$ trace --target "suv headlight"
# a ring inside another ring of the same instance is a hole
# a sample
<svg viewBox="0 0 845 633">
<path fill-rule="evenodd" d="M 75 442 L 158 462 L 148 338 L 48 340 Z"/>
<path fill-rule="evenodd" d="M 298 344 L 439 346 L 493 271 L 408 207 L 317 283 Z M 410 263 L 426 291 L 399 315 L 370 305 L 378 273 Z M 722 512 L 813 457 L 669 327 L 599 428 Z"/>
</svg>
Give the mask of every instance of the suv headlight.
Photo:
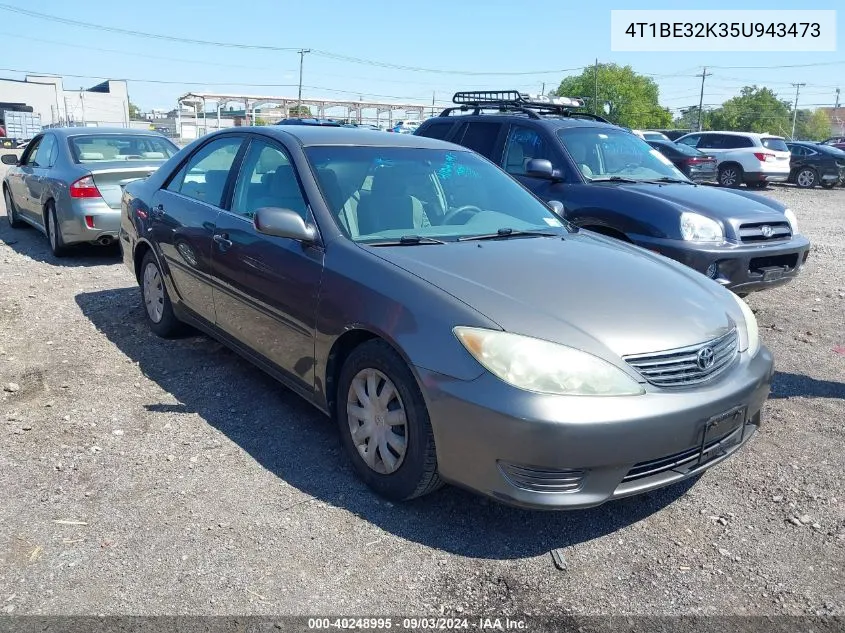
<svg viewBox="0 0 845 633">
<path fill-rule="evenodd" d="M 455 327 L 453 331 L 458 339 L 470 353 L 483 367 L 508 384 L 523 390 L 546 394 L 565 395 L 610 396 L 640 395 L 646 393 L 641 386 L 624 372 L 610 363 L 592 355 L 573 348 L 526 336 L 486 329 L 466 327 Z"/>
<path fill-rule="evenodd" d="M 748 351 L 749 357 L 753 358 L 760 349 L 759 329 L 756 317 L 751 309 L 743 299 L 735 294 L 731 293 L 738 304 L 744 316 L 747 341 L 747 350 L 739 350 L 742 351 Z"/>
<path fill-rule="evenodd" d="M 791 209 L 788 208 L 784 210 L 784 214 L 789 222 L 793 234 L 798 234 L 798 228 L 797 217 Z"/>
<path fill-rule="evenodd" d="M 682 212 L 680 220 L 680 229 L 683 240 L 692 241 L 715 242 L 724 240 L 724 235 L 721 226 L 715 221 L 709 218 L 696 213 L 686 212 Z"/>
</svg>

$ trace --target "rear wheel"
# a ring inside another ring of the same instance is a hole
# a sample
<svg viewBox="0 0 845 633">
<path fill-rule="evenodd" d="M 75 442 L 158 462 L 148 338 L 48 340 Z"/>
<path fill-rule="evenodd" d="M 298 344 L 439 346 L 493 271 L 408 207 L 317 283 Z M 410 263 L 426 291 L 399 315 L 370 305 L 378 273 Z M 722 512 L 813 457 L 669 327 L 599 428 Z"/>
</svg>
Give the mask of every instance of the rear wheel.
<svg viewBox="0 0 845 633">
<path fill-rule="evenodd" d="M 14 202 L 8 189 L 4 189 L 4 199 L 8 224 L 13 228 L 20 228 L 24 226 L 23 220 L 22 222 L 18 216 Z"/>
<path fill-rule="evenodd" d="M 433 433 L 426 405 L 416 380 L 402 357 L 383 340 L 371 340 L 354 349 L 343 365 L 338 383 L 336 417 L 343 446 L 358 476 L 379 495 L 397 501 L 407 500 L 430 493 L 443 485 L 437 473 L 437 461 Z"/>
<path fill-rule="evenodd" d="M 62 257 L 66 255 L 68 250 L 64 242 L 61 232 L 54 203 L 52 201 L 47 204 L 45 216 L 46 218 L 47 230 L 51 251 L 55 257 Z"/>
<path fill-rule="evenodd" d="M 802 168 L 796 175 L 795 182 L 799 188 L 814 188 L 818 182 L 818 176 L 815 170 L 811 168 Z"/>
<path fill-rule="evenodd" d="M 148 251 L 144 256 L 141 267 L 141 277 L 140 281 L 142 298 L 148 325 L 154 333 L 163 338 L 171 338 L 180 334 L 184 328 L 183 324 L 177 319 L 173 311 L 172 306 L 160 267 L 152 251 Z"/>
<path fill-rule="evenodd" d="M 729 164 L 720 167 L 718 173 L 718 181 L 721 186 L 725 187 L 734 188 L 739 187 L 743 179 L 743 172 L 741 166 L 734 164 Z"/>
</svg>

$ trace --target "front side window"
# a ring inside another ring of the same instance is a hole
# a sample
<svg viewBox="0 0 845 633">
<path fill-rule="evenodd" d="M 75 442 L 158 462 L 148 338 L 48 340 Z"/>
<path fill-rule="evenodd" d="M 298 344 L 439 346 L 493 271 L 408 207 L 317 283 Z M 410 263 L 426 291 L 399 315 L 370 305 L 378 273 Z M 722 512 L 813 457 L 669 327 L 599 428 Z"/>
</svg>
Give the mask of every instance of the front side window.
<svg viewBox="0 0 845 633">
<path fill-rule="evenodd" d="M 21 165 L 31 166 L 32 167 L 37 166 L 36 158 L 39 147 L 45 138 L 42 135 L 42 137 L 34 139 L 27 147 L 26 153 L 21 160 Z"/>
<path fill-rule="evenodd" d="M 262 141 L 253 141 L 245 156 L 236 187 L 231 211 L 252 219 L 257 209 L 264 207 L 271 207 L 291 209 L 307 219 L 307 208 L 292 164 L 288 157 L 281 149 Z"/>
<path fill-rule="evenodd" d="M 559 129 L 557 133 L 564 146 L 578 169 L 588 181 L 614 180 L 618 179 L 644 181 L 666 178 L 686 180 L 685 176 L 661 153 L 633 134 L 612 128 L 584 127 Z"/>
<path fill-rule="evenodd" d="M 51 134 L 47 134 L 42 139 L 37 149 L 35 156 L 35 160 L 36 166 L 43 168 L 48 168 L 53 166 L 56 146 L 56 138 Z"/>
<path fill-rule="evenodd" d="M 371 242 L 410 235 L 448 240 L 497 232 L 501 229 L 566 232 L 565 223 L 518 183 L 492 164 L 471 152 L 434 149 L 391 147 L 341 147 L 322 146 L 306 148 L 306 154 L 314 170 L 319 186 L 337 224 L 346 235 L 356 242 Z"/>
<path fill-rule="evenodd" d="M 514 124 L 511 129 L 508 138 L 505 151 L 505 168 L 507 172 L 516 175 L 526 175 L 528 162 L 533 159 L 544 159 L 551 160 L 552 156 L 547 144 L 539 133 L 534 129 Z"/>
<path fill-rule="evenodd" d="M 242 139 L 238 137 L 224 137 L 212 141 L 195 152 L 169 184 L 166 189 L 218 207 L 222 205 L 224 194 L 230 171 L 242 143 Z"/>
<path fill-rule="evenodd" d="M 146 161 L 157 160 L 163 162 L 178 153 L 178 147 L 166 138 L 148 135 L 136 134 L 107 134 L 95 135 L 86 135 L 69 138 L 71 153 L 75 162 L 82 164 L 109 161 Z"/>
</svg>

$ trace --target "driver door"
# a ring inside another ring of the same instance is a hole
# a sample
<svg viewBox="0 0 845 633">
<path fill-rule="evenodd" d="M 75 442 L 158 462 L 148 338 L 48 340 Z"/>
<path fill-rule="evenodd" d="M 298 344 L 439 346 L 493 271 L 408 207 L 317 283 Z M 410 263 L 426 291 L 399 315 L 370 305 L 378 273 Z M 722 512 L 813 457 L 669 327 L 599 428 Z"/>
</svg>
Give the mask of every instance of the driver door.
<svg viewBox="0 0 845 633">
<path fill-rule="evenodd" d="M 8 180 L 12 196 L 19 215 L 24 218 L 39 225 L 44 225 L 39 208 L 35 213 L 33 208 L 38 205 L 38 201 L 32 199 L 32 187 L 37 176 L 37 168 L 36 155 L 45 136 L 41 135 L 31 141 L 22 156 L 18 166 L 12 170 Z"/>
<path fill-rule="evenodd" d="M 545 159 L 550 161 L 554 169 L 559 170 L 563 174 L 563 162 L 559 154 L 555 150 L 555 144 L 551 143 L 544 136 L 540 130 L 526 126 L 515 124 L 510 126 L 505 146 L 502 168 L 536 195 L 546 201 L 557 200 L 565 203 L 566 187 L 562 182 L 549 179 L 532 176 L 527 173 L 528 162 L 533 159 Z"/>
</svg>

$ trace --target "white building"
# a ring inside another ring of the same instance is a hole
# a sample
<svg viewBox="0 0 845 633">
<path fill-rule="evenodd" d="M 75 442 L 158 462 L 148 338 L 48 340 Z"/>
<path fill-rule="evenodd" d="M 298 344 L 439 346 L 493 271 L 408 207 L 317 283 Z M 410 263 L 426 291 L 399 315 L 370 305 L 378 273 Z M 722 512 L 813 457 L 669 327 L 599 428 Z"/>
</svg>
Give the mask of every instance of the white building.
<svg viewBox="0 0 845 633">
<path fill-rule="evenodd" d="M 32 107 L 35 114 L 40 114 L 42 125 L 74 125 L 128 127 L 129 119 L 129 101 L 127 83 L 123 80 L 109 80 L 87 89 L 65 90 L 62 77 L 28 75 L 25 80 L 0 79 L 0 102 L 13 103 L 21 103 Z"/>
</svg>

